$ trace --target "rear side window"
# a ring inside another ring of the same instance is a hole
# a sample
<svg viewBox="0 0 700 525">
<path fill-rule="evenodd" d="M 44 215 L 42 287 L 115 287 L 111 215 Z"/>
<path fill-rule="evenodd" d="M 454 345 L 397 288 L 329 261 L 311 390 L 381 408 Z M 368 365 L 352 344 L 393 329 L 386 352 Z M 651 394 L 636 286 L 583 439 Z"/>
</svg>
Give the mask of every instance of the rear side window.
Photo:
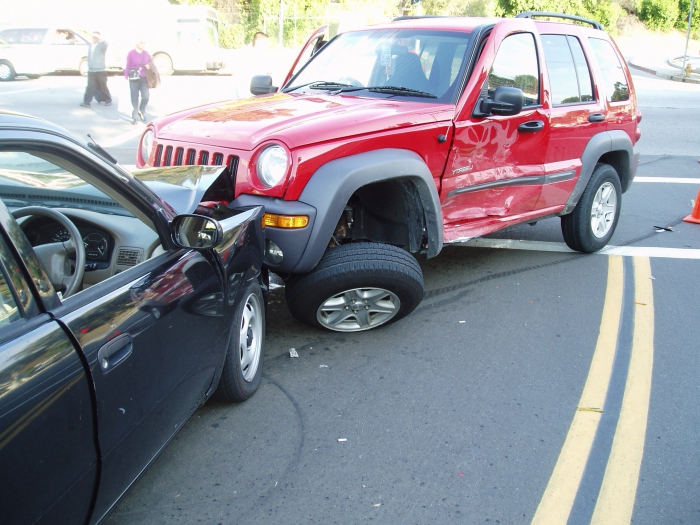
<svg viewBox="0 0 700 525">
<path fill-rule="evenodd" d="M 552 102 L 554 106 L 561 105 L 593 101 L 593 95 L 590 72 L 580 42 L 576 37 L 563 35 L 542 35 L 542 41 L 545 59 L 549 73 Z"/>
<path fill-rule="evenodd" d="M 539 71 L 536 47 L 533 34 L 528 33 L 519 33 L 507 37 L 501 43 L 488 78 L 488 93 L 491 98 L 498 86 L 506 86 L 519 88 L 524 92 L 524 106 L 535 105 L 539 103 Z"/>
<path fill-rule="evenodd" d="M 44 28 L 33 28 L 29 29 L 25 29 L 21 30 L 20 38 L 19 43 L 26 44 L 41 44 L 43 41 L 48 29 Z"/>
<path fill-rule="evenodd" d="M 616 102 L 629 100 L 629 88 L 627 78 L 618 56 L 610 43 L 605 40 L 594 38 L 590 38 L 589 40 L 603 77 L 605 93 L 608 101 Z"/>
</svg>

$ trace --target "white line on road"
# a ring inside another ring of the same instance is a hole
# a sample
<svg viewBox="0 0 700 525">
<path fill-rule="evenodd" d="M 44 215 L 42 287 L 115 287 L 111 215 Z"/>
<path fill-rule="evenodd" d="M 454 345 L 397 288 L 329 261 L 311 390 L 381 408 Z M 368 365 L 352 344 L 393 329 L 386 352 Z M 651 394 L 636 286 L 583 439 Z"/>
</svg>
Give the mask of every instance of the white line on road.
<svg viewBox="0 0 700 525">
<path fill-rule="evenodd" d="M 670 177 L 635 177 L 633 182 L 652 183 L 671 183 L 692 184 L 696 184 L 700 185 L 700 178 L 692 178 Z"/>
<path fill-rule="evenodd" d="M 476 238 L 462 243 L 456 243 L 461 246 L 472 247 L 537 251 L 569 253 L 580 253 L 570 249 L 565 243 L 520 240 Z M 620 246 L 609 246 L 595 253 L 597 255 L 610 255 L 656 257 L 682 259 L 700 259 L 700 249 Z"/>
</svg>

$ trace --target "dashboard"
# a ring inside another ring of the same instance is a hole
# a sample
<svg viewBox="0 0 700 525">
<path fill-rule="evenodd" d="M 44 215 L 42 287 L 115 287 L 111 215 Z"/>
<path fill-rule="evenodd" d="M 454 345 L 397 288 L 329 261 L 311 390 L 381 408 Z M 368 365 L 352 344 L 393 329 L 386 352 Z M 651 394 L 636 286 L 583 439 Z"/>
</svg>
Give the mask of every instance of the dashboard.
<svg viewBox="0 0 700 525">
<path fill-rule="evenodd" d="M 86 251 L 86 259 L 98 263 L 97 268 L 108 268 L 115 245 L 115 241 L 110 233 L 87 222 L 73 217 L 72 221 L 80 232 Z M 64 242 L 70 240 L 70 234 L 63 226 L 49 218 L 43 217 L 38 217 L 21 225 L 32 247 L 55 242 Z"/>
</svg>

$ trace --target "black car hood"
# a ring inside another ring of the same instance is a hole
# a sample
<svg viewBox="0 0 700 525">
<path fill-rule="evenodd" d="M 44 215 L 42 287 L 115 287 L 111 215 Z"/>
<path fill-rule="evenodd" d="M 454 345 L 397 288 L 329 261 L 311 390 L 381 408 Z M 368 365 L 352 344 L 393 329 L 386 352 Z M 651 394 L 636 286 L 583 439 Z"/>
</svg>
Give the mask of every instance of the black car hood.
<svg viewBox="0 0 700 525">
<path fill-rule="evenodd" d="M 226 168 L 225 166 L 211 166 L 190 165 L 172 167 L 143 169 L 131 171 L 134 177 L 147 186 L 164 201 L 172 207 L 177 214 L 186 214 L 193 213 L 207 191 Z"/>
</svg>

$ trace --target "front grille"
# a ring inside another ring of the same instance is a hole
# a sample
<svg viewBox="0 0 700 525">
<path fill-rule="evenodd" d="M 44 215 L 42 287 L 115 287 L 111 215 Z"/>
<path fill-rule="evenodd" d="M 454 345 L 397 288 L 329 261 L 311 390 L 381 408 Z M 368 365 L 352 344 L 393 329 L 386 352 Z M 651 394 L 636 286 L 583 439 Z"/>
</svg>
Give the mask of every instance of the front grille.
<svg viewBox="0 0 700 525">
<path fill-rule="evenodd" d="M 219 151 L 211 151 L 204 149 L 186 148 L 179 146 L 158 144 L 154 155 L 153 166 L 157 167 L 191 165 L 200 165 L 227 166 L 232 178 L 235 181 L 239 160 L 238 156 L 230 154 L 228 155 Z"/>
</svg>

